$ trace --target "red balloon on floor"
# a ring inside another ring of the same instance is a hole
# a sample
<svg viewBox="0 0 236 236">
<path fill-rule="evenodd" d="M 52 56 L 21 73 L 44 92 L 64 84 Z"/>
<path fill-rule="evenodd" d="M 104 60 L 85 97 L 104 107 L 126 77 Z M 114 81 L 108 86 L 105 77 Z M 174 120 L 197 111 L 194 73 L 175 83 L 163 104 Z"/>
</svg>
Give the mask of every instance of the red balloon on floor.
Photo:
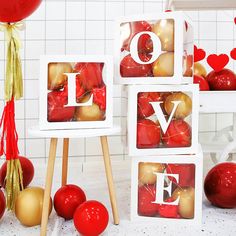
<svg viewBox="0 0 236 236">
<path fill-rule="evenodd" d="M 236 163 L 230 162 L 224 162 L 226 163 L 221 163 L 212 168 L 208 173 L 205 179 L 204 186 L 205 195 L 212 204 L 218 207 L 225 208 L 232 208 L 236 207 Z"/>
<path fill-rule="evenodd" d="M 86 201 L 86 196 L 83 190 L 79 187 L 75 185 L 69 184 L 60 188 L 56 193 L 54 197 L 54 206 L 55 210 L 59 216 L 63 217 L 64 219 L 68 220 L 72 219 L 75 211 L 77 207 L 81 205 L 82 203 Z"/>
<path fill-rule="evenodd" d="M 81 235 L 90 236 L 97 236 L 101 234 L 106 228 L 108 224 L 109 219 L 109 215 L 107 210 L 105 206 L 101 203 L 97 201 L 93 200 L 91 200 L 85 202 L 79 206 L 76 210 L 74 214 L 74 224 L 77 230 Z"/>
<path fill-rule="evenodd" d="M 32 163 L 28 158 L 20 156 L 19 158 L 21 165 L 21 166 L 23 173 L 23 185 L 25 189 L 31 182 L 34 176 L 34 167 Z M 7 169 L 7 162 L 5 162 L 2 166 L 0 170 L 0 185 L 3 187 L 5 187 L 5 181 Z"/>
<path fill-rule="evenodd" d="M 0 189 L 0 219 L 1 219 L 5 211 L 6 206 L 6 202 L 4 194 Z"/>
</svg>

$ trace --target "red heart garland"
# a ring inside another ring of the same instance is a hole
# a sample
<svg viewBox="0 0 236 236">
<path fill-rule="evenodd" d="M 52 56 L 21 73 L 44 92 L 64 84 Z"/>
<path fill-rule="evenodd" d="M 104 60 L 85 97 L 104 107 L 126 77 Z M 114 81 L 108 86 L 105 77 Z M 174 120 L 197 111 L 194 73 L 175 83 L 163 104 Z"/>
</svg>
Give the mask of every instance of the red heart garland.
<svg viewBox="0 0 236 236">
<path fill-rule="evenodd" d="M 230 53 L 231 58 L 234 60 L 236 60 L 236 48 L 232 49 L 232 51 Z"/>
<path fill-rule="evenodd" d="M 228 63 L 229 61 L 229 59 L 228 55 L 224 54 L 216 55 L 217 54 L 212 54 L 207 57 L 207 62 L 209 65 L 211 67 L 217 72 L 221 71 Z"/>
<path fill-rule="evenodd" d="M 206 55 L 206 52 L 202 49 L 196 47 L 198 46 L 194 45 L 194 62 L 196 62 L 200 61 L 204 59 Z"/>
</svg>

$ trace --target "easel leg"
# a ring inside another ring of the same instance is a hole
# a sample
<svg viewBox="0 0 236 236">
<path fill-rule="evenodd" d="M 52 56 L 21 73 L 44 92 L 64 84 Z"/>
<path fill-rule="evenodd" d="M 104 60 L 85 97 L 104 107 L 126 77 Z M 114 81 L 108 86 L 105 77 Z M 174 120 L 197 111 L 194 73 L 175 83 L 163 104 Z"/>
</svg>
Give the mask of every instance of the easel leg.
<svg viewBox="0 0 236 236">
<path fill-rule="evenodd" d="M 47 228 L 48 218 L 49 208 L 51 191 L 52 181 L 54 170 L 55 159 L 56 155 L 57 143 L 58 139 L 56 138 L 51 138 L 51 140 L 49 154 L 47 169 L 46 179 L 44 197 L 43 202 L 43 206 L 41 224 L 41 230 L 40 235 L 42 236 L 46 236 L 47 232 Z"/>
<path fill-rule="evenodd" d="M 119 217 L 117 205 L 115 189 L 113 179 L 111 164 L 110 159 L 109 149 L 107 140 L 107 136 L 102 136 L 100 137 L 103 153 L 104 161 L 106 174 L 109 191 L 111 205 L 112 207 L 113 216 L 114 220 L 114 224 L 118 225 L 119 223 Z"/>
<path fill-rule="evenodd" d="M 62 180 L 61 185 L 63 186 L 67 184 L 67 179 L 68 165 L 68 161 L 69 145 L 69 138 L 64 138 L 63 143 L 63 150 L 62 165 Z"/>
</svg>

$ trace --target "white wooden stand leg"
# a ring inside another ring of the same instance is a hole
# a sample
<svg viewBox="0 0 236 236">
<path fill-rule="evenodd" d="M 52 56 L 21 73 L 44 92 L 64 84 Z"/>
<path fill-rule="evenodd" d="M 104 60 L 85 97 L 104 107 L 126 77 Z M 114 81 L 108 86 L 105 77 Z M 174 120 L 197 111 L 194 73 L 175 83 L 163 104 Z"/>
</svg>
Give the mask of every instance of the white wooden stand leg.
<svg viewBox="0 0 236 236">
<path fill-rule="evenodd" d="M 114 224 L 118 225 L 119 223 L 119 217 L 117 203 L 115 189 L 113 179 L 111 164 L 110 159 L 109 149 L 107 140 L 107 136 L 101 136 L 100 138 L 103 152 L 103 156 L 104 160 L 106 174 L 109 191 L 111 205 L 113 214 Z"/>
<path fill-rule="evenodd" d="M 51 138 L 50 148 L 48 161 L 46 178 L 45 189 L 43 202 L 43 206 L 41 222 L 41 230 L 40 235 L 42 236 L 46 236 L 47 232 L 47 228 L 49 209 L 50 200 L 52 181 L 53 177 L 55 160 L 56 156 L 57 143 L 58 139 L 56 138 Z"/>
<path fill-rule="evenodd" d="M 62 178 L 61 185 L 63 186 L 67 184 L 67 180 L 68 166 L 68 161 L 69 145 L 69 138 L 64 138 L 63 143 L 63 150 L 62 165 Z"/>
</svg>

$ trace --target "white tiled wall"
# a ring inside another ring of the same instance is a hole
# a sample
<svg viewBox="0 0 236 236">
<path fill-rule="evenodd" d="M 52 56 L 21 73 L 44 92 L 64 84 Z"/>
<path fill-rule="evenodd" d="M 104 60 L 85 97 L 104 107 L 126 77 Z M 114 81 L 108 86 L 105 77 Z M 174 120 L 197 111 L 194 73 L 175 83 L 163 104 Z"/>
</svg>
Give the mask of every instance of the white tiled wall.
<svg viewBox="0 0 236 236">
<path fill-rule="evenodd" d="M 108 0 L 104 1 L 64 0 L 47 0 L 42 3 L 40 7 L 26 22 L 26 30 L 20 34 L 23 42 L 23 48 L 21 51 L 24 75 L 24 98 L 16 103 L 16 122 L 19 135 L 19 148 L 22 154 L 34 159 L 41 158 L 45 159 L 48 152 L 49 140 L 33 138 L 27 135 L 27 131 L 28 127 L 38 124 L 38 99 L 39 55 L 44 54 L 112 54 L 113 50 L 113 34 L 114 30 L 113 23 L 114 18 L 121 15 L 125 15 L 143 13 L 155 13 L 163 11 L 165 5 L 164 1 L 134 0 Z M 224 11 L 216 12 L 188 12 L 189 16 L 194 20 L 196 44 L 212 53 L 227 52 L 235 46 L 236 27 L 233 23 L 233 17 L 236 13 L 232 11 Z M 81 162 L 91 162 L 100 159 L 101 152 L 98 138 L 90 138 L 88 139 L 72 140 L 70 147 L 70 155 L 77 158 Z M 204 114 L 200 116 L 200 136 L 201 140 L 208 140 L 213 135 L 215 131 L 227 125 L 232 123 L 232 114 Z M 109 139 L 111 155 L 114 160 L 124 160 L 127 158 L 125 149 L 122 144 L 120 136 L 114 136 Z M 125 109 L 121 109 L 121 104 L 125 107 L 125 98 L 121 98 L 120 86 L 115 87 L 114 103 L 115 108 L 114 115 L 115 122 L 122 123 L 126 118 Z M 0 113 L 3 107 L 3 76 L 5 72 L 4 66 L 5 48 L 3 33 L 0 34 Z M 232 62 L 229 67 L 233 67 Z"/>
</svg>

